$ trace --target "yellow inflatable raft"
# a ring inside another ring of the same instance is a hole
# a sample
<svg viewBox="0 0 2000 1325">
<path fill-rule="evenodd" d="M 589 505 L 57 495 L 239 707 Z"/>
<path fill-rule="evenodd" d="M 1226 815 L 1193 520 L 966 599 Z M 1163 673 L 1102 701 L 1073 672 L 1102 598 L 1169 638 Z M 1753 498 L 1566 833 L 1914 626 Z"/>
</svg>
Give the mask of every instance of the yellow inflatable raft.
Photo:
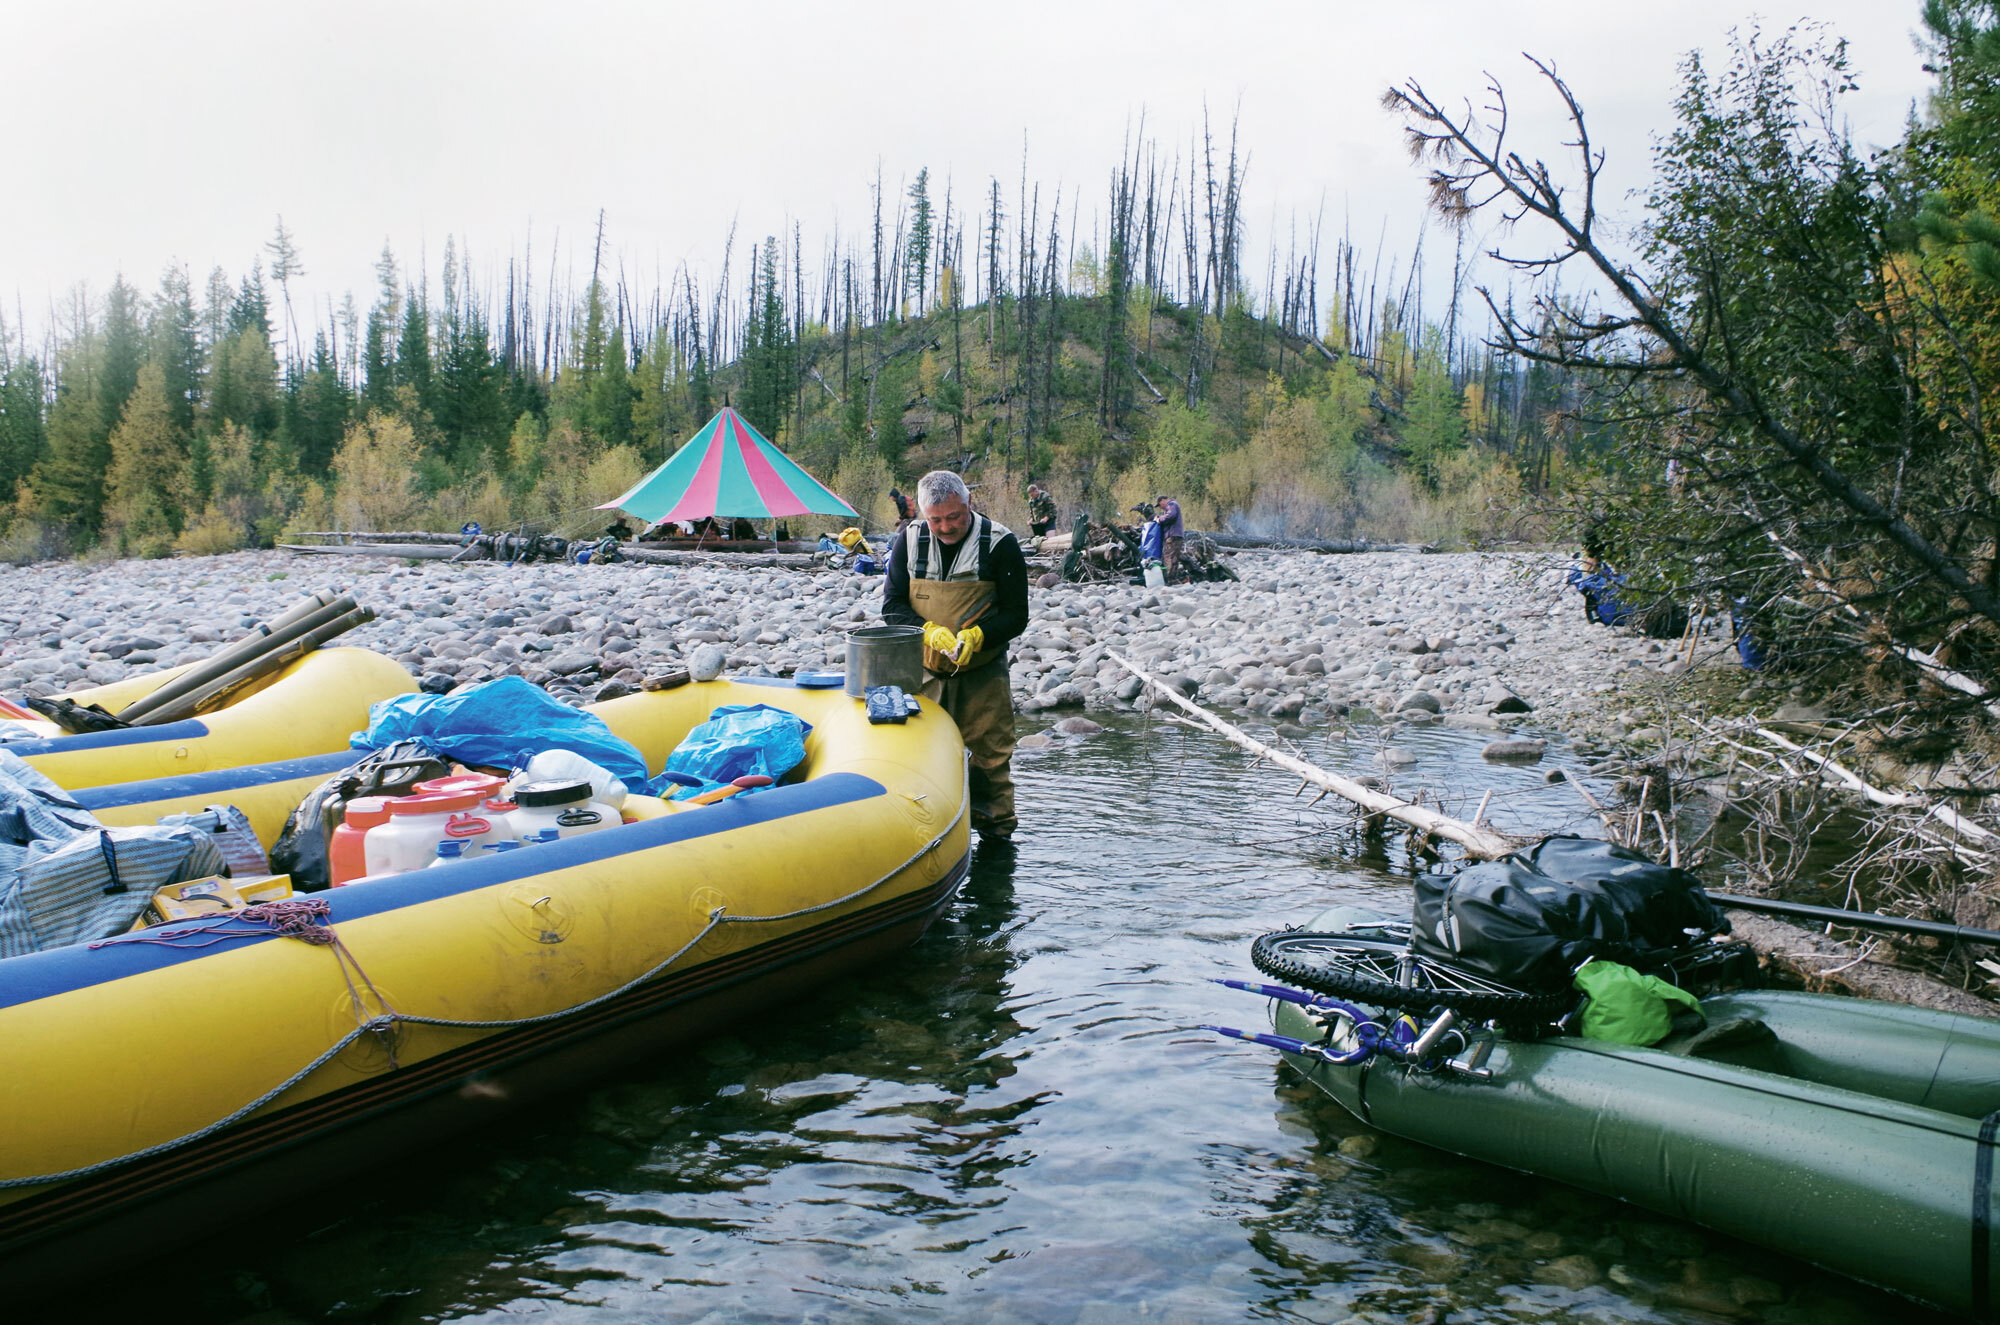
<svg viewBox="0 0 2000 1325">
<path fill-rule="evenodd" d="M 778 787 L 690 808 L 634 798 L 649 816 L 596 833 L 295 898 L 281 923 L 201 922 L 0 961 L 0 1256 L 12 1275 L 61 1276 L 146 1233 L 262 1203 L 577 1082 L 595 1068 L 651 1061 L 663 1045 L 910 944 L 949 901 L 968 868 L 965 751 L 951 718 L 929 702 L 905 725 L 870 726 L 861 703 L 835 691 L 719 681 L 613 700 L 594 709 L 657 768 L 683 736 L 720 704 L 764 703 L 794 711 L 813 725 L 802 770 Z M 79 797 L 107 823 L 140 823 L 221 800 L 245 804 L 268 846 L 285 811 L 325 774 L 251 768 L 88 789 Z"/>
<path fill-rule="evenodd" d="M 6 748 L 70 791 L 140 780 L 191 775 L 347 750 L 350 734 L 367 726 L 372 703 L 416 689 L 410 673 L 393 660 L 364 648 L 322 648 L 247 686 L 227 707 L 191 719 L 121 730 L 63 735 L 7 743 Z M 80 704 L 96 704 L 115 714 L 187 669 L 174 668 L 67 695 Z"/>
</svg>

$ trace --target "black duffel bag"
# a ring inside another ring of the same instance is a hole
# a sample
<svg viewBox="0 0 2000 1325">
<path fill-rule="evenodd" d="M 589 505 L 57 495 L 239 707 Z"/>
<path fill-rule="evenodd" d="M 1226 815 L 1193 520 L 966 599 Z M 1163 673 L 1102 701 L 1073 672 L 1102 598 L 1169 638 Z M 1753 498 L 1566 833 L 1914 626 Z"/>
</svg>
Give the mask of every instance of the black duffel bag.
<svg viewBox="0 0 2000 1325">
<path fill-rule="evenodd" d="M 1412 914 L 1412 947 L 1417 953 L 1507 986 L 1534 992 L 1566 988 L 1576 967 L 1593 957 L 1644 968 L 1660 965 L 1668 955 L 1728 926 L 1692 874 L 1655 863 L 1636 852 L 1591 839 L 1553 838 L 1506 860 L 1476 864 L 1452 876 L 1418 878 Z"/>
<path fill-rule="evenodd" d="M 1709 899 L 1698 878 L 1688 871 L 1657 863 L 1636 850 L 1600 840 L 1568 835 L 1551 837 L 1514 857 L 1556 882 L 1594 889 L 1623 914 L 1633 940 L 1655 948 L 1672 949 L 1730 929 L 1724 913 Z"/>
</svg>

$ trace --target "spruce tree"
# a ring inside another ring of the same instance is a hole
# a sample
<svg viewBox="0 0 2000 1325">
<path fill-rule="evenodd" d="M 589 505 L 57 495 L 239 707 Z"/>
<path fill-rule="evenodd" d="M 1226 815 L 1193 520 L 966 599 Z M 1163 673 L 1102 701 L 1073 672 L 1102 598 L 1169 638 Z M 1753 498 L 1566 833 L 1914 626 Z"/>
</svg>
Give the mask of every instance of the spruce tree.
<svg viewBox="0 0 2000 1325">
<path fill-rule="evenodd" d="M 140 319 L 140 296 L 121 276 L 116 278 L 106 303 L 103 331 L 103 350 L 96 377 L 99 418 L 102 435 L 107 439 L 122 415 L 128 398 L 137 384 L 140 367 L 145 358 L 145 338 Z"/>
<path fill-rule="evenodd" d="M 476 463 L 480 452 L 487 452 L 497 459 L 504 458 L 511 422 L 517 412 L 508 407 L 504 369 L 493 358 L 485 319 L 475 307 L 454 309 L 438 351 L 435 390 L 436 421 L 452 452 L 462 463 Z"/>
<path fill-rule="evenodd" d="M 932 209 L 928 194 L 928 167 L 920 170 L 909 192 L 912 208 L 912 220 L 905 244 L 905 288 L 915 295 L 918 316 L 923 316 L 929 283 L 929 272 L 932 243 Z"/>
<path fill-rule="evenodd" d="M 428 409 L 431 405 L 433 371 L 428 315 L 425 303 L 420 293 L 413 289 L 406 296 L 401 329 L 397 347 L 394 377 L 397 386 L 412 388 L 419 407 Z"/>
<path fill-rule="evenodd" d="M 185 268 L 169 267 L 162 277 L 160 288 L 153 301 L 148 328 L 149 359 L 160 366 L 174 426 L 183 437 L 193 432 L 204 372 L 204 359 L 200 338 L 200 319 L 194 306 L 191 284 Z"/>
<path fill-rule="evenodd" d="M 324 331 L 316 333 L 313 358 L 296 389 L 288 394 L 291 403 L 289 432 L 301 470 L 313 476 L 325 475 L 340 444 L 351 409 L 350 396 L 340 376 Z"/>
<path fill-rule="evenodd" d="M 774 239 L 767 239 L 752 285 L 749 316 L 745 332 L 742 414 L 765 436 L 775 439 L 789 415 L 797 373 L 794 345 L 779 278 L 778 249 Z"/>
<path fill-rule="evenodd" d="M 255 319 L 223 341 L 213 356 L 206 414 L 217 430 L 223 423 L 233 421 L 250 431 L 259 441 L 271 438 L 279 427 L 281 403 L 278 382 L 278 367 L 267 336 L 261 325 Z"/>
<path fill-rule="evenodd" d="M 614 326 L 603 357 L 603 362 L 590 385 L 587 400 L 587 416 L 590 428 L 607 447 L 631 443 L 633 431 L 633 393 L 622 326 Z"/>
<path fill-rule="evenodd" d="M 252 272 L 243 279 L 228 317 L 228 331 L 233 334 L 252 328 L 259 330 L 269 345 L 271 338 L 268 301 L 264 287 L 260 263 L 253 263 Z"/>
<path fill-rule="evenodd" d="M 378 280 L 378 294 L 367 318 L 362 360 L 365 399 L 370 409 L 384 410 L 391 408 L 395 384 L 394 367 L 394 345 L 400 322 L 400 284 L 395 258 L 386 240 L 375 268 Z"/>
<path fill-rule="evenodd" d="M 206 282 L 201 322 L 201 340 L 204 351 L 210 354 L 230 332 L 229 318 L 235 290 L 224 269 L 218 265 L 212 269 Z"/>
<path fill-rule="evenodd" d="M 694 427 L 698 428 L 707 422 L 715 412 L 711 377 L 706 358 L 701 346 L 697 340 L 689 376 L 689 391 Z"/>
<path fill-rule="evenodd" d="M 11 505 L 21 483 L 43 454 L 46 443 L 46 429 L 43 415 L 45 383 L 40 363 L 30 356 L 8 362 L 0 376 L 0 507 Z"/>
<path fill-rule="evenodd" d="M 594 393 L 606 361 L 608 337 L 608 317 L 602 282 L 594 276 L 585 294 L 583 328 L 573 342 L 572 351 L 552 394 L 552 406 L 556 413 L 584 432 L 597 437 L 599 422 L 594 414 Z"/>
</svg>

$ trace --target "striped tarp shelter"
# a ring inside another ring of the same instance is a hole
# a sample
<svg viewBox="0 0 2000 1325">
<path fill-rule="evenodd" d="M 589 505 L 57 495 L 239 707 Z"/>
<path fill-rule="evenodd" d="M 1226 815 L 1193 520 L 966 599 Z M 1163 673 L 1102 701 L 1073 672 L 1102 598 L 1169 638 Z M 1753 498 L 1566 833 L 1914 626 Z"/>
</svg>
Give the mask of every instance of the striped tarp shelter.
<svg viewBox="0 0 2000 1325">
<path fill-rule="evenodd" d="M 856 510 L 779 450 L 731 407 L 725 406 L 667 461 L 625 493 L 597 509 L 623 511 L 651 524 L 663 521 L 686 522 L 711 517 L 722 519 L 768 519 L 809 514 L 834 515 L 858 518 Z"/>
</svg>

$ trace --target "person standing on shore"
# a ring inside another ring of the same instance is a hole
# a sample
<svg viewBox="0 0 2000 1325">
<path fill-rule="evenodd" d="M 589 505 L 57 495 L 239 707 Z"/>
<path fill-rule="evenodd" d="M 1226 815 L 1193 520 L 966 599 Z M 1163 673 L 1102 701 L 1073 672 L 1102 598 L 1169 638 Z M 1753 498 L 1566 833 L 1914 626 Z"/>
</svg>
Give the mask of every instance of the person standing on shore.
<svg viewBox="0 0 2000 1325">
<path fill-rule="evenodd" d="M 922 476 L 915 498 L 921 517 L 909 524 L 892 545 L 884 590 L 883 617 L 887 623 L 922 627 L 927 679 L 922 690 L 956 720 L 968 750 L 972 825 L 985 840 L 1009 840 L 1017 825 L 1010 763 L 1015 741 L 1007 646 L 1026 626 L 1028 618 L 1027 571 L 1016 535 L 986 516 L 972 513 L 969 490 L 958 474 L 940 469 Z"/>
<path fill-rule="evenodd" d="M 1038 484 L 1030 484 L 1027 489 L 1028 507 L 1031 534 L 1038 538 L 1047 534 L 1056 522 L 1057 510 L 1054 500 Z"/>
<path fill-rule="evenodd" d="M 1159 525 L 1163 539 L 1163 572 L 1167 582 L 1172 583 L 1178 578 L 1184 541 L 1184 530 L 1182 513 L 1177 501 L 1170 496 L 1162 495 L 1156 498 L 1154 518 Z"/>
</svg>

